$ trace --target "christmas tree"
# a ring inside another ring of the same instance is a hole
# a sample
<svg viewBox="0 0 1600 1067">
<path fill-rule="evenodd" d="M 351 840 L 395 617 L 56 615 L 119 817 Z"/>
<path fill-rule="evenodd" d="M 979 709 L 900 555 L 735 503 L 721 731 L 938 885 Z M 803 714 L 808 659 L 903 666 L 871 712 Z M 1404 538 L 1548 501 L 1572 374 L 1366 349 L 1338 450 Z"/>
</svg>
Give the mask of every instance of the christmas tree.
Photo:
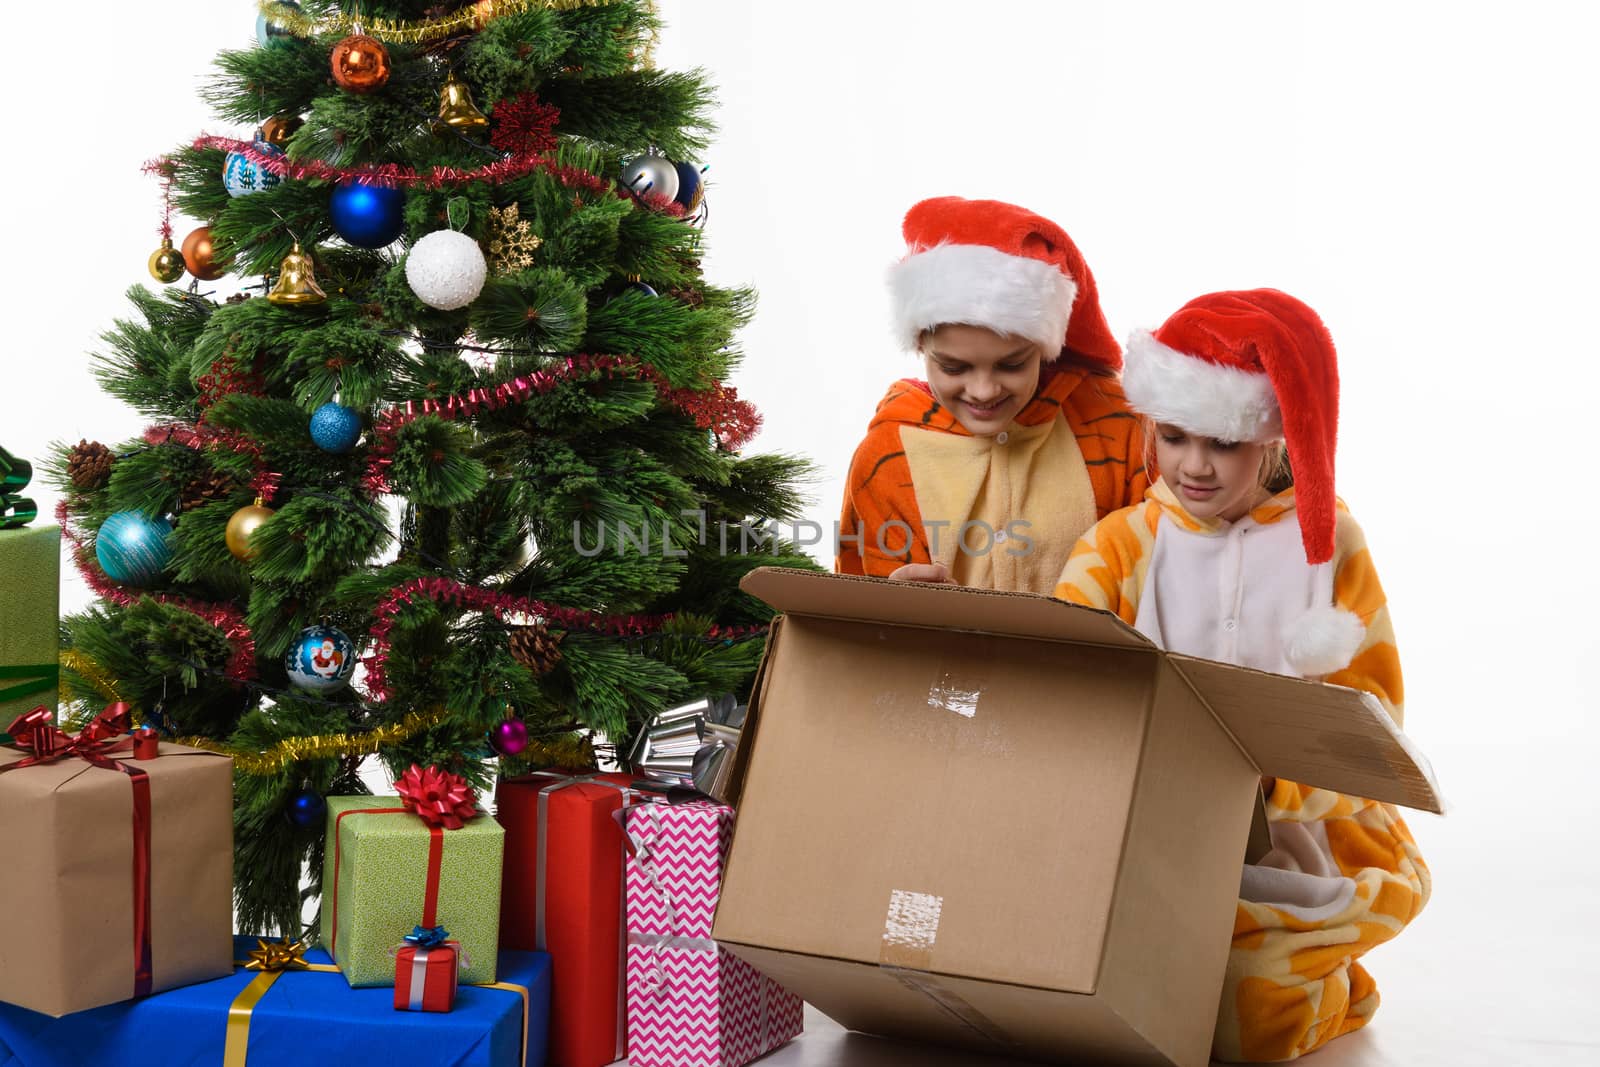
<svg viewBox="0 0 1600 1067">
<path fill-rule="evenodd" d="M 63 682 L 80 718 L 119 698 L 166 737 L 235 755 L 235 900 L 243 930 L 299 933 L 308 872 L 321 870 L 322 796 L 363 791 L 358 770 L 373 755 L 395 776 L 412 763 L 437 764 L 480 786 L 536 765 L 590 765 L 630 739 L 655 711 L 698 695 L 747 691 L 770 612 L 736 588 L 741 574 L 761 564 L 808 565 L 799 548 L 749 520 L 793 517 L 806 464 L 792 457 L 741 454 L 757 416 L 724 382 L 739 360 L 733 337 L 752 312 L 752 293 L 708 284 L 701 275 L 702 171 L 713 98 L 702 75 L 655 70 L 649 52 L 659 24 L 649 0 L 399 0 L 364 2 L 262 3 L 255 46 L 219 55 L 207 97 L 221 120 L 258 130 L 253 140 L 204 135 L 152 164 L 168 206 L 150 272 L 174 288 L 130 291 L 137 316 L 117 323 L 95 365 L 103 387 L 154 421 L 140 439 L 110 449 L 83 441 L 54 457 L 63 526 L 101 604 L 64 622 Z M 204 223 L 175 243 L 171 210 Z"/>
</svg>

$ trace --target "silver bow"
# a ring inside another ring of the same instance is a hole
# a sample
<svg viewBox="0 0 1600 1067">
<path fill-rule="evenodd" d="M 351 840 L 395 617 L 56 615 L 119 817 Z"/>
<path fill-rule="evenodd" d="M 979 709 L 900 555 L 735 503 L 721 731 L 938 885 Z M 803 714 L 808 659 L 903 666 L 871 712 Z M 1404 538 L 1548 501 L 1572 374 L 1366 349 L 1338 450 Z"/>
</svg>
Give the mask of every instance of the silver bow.
<svg viewBox="0 0 1600 1067">
<path fill-rule="evenodd" d="M 705 698 L 662 711 L 639 736 L 630 755 L 629 763 L 633 773 L 649 780 L 677 787 L 692 789 L 718 800 L 724 800 L 747 708 L 729 694 L 715 699 Z"/>
</svg>

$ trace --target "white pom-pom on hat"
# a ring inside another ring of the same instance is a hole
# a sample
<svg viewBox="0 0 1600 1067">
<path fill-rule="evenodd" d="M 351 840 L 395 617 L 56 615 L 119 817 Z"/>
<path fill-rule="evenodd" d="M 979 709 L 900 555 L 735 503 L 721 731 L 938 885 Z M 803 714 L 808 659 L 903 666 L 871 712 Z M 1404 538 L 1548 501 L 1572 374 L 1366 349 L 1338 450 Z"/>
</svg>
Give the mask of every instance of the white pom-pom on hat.
<svg viewBox="0 0 1600 1067">
<path fill-rule="evenodd" d="M 421 301 L 431 307 L 442 310 L 455 310 L 466 306 L 479 296 L 487 276 L 487 264 L 478 243 L 465 234 L 451 230 L 440 230 L 426 235 L 415 244 L 407 257 L 405 270 L 407 282 Z"/>
<path fill-rule="evenodd" d="M 1310 609 L 1287 628 L 1284 637 L 1284 654 L 1292 669 L 1301 676 L 1310 678 L 1321 677 L 1349 666 L 1365 637 L 1366 629 L 1359 616 L 1343 608 L 1327 605 Z"/>
</svg>

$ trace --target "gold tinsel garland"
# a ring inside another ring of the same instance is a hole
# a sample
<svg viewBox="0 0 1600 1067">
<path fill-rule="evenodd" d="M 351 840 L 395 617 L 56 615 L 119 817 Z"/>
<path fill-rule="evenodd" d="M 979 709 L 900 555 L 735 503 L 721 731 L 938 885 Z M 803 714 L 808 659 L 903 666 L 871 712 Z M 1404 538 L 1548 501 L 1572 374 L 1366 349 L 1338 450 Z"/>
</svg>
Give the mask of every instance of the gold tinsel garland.
<svg viewBox="0 0 1600 1067">
<path fill-rule="evenodd" d="M 296 761 L 374 754 L 384 747 L 397 744 L 444 722 L 451 714 L 443 707 L 408 714 L 400 722 L 361 733 L 346 733 L 288 738 L 261 752 L 247 752 L 207 738 L 181 737 L 175 743 L 231 756 L 238 771 L 258 777 L 278 774 Z M 550 742 L 531 741 L 521 757 L 535 765 L 579 768 L 594 765 L 594 753 L 587 738 L 569 736 Z M 73 648 L 59 654 L 59 664 L 87 682 L 107 701 L 124 700 L 116 683 L 98 664 Z M 63 704 L 74 700 L 63 681 L 60 694 Z"/>
<path fill-rule="evenodd" d="M 72 672 L 89 684 L 108 702 L 124 701 L 125 699 L 115 681 L 111 678 L 93 661 L 75 649 L 66 649 L 59 654 L 59 664 L 63 669 L 58 688 L 58 695 L 62 704 L 70 704 L 76 699 L 69 689 L 65 671 Z"/>
<path fill-rule="evenodd" d="M 537 10 L 569 10 L 609 5 L 617 0 L 483 0 L 448 15 L 423 20 L 401 21 L 376 18 L 362 18 L 347 12 L 319 19 L 270 0 L 261 0 L 258 6 L 261 12 L 296 36 L 304 37 L 321 34 L 349 34 L 359 32 L 387 41 L 401 43 L 423 43 L 473 29 L 480 29 L 495 18 Z"/>
</svg>

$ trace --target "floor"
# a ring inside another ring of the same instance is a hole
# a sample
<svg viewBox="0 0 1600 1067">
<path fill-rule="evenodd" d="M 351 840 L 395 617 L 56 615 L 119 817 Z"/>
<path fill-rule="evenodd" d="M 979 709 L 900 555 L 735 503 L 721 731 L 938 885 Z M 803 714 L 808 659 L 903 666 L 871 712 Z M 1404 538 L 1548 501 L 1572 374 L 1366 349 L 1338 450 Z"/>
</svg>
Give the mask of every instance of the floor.
<svg viewBox="0 0 1600 1067">
<path fill-rule="evenodd" d="M 1435 745 L 1430 753 L 1453 809 L 1445 818 L 1413 814 L 1408 819 L 1434 874 L 1434 894 L 1426 910 L 1400 938 L 1366 957 L 1384 1000 L 1368 1029 L 1337 1040 L 1304 1060 L 1311 1067 L 1600 1067 L 1600 932 L 1600 855 L 1593 830 L 1600 818 L 1592 744 L 1556 745 L 1498 740 L 1482 747 Z M 760 1061 L 761 1067 L 998 1067 L 1015 1062 L 849 1034 L 808 1007 L 805 1035 Z"/>
</svg>

